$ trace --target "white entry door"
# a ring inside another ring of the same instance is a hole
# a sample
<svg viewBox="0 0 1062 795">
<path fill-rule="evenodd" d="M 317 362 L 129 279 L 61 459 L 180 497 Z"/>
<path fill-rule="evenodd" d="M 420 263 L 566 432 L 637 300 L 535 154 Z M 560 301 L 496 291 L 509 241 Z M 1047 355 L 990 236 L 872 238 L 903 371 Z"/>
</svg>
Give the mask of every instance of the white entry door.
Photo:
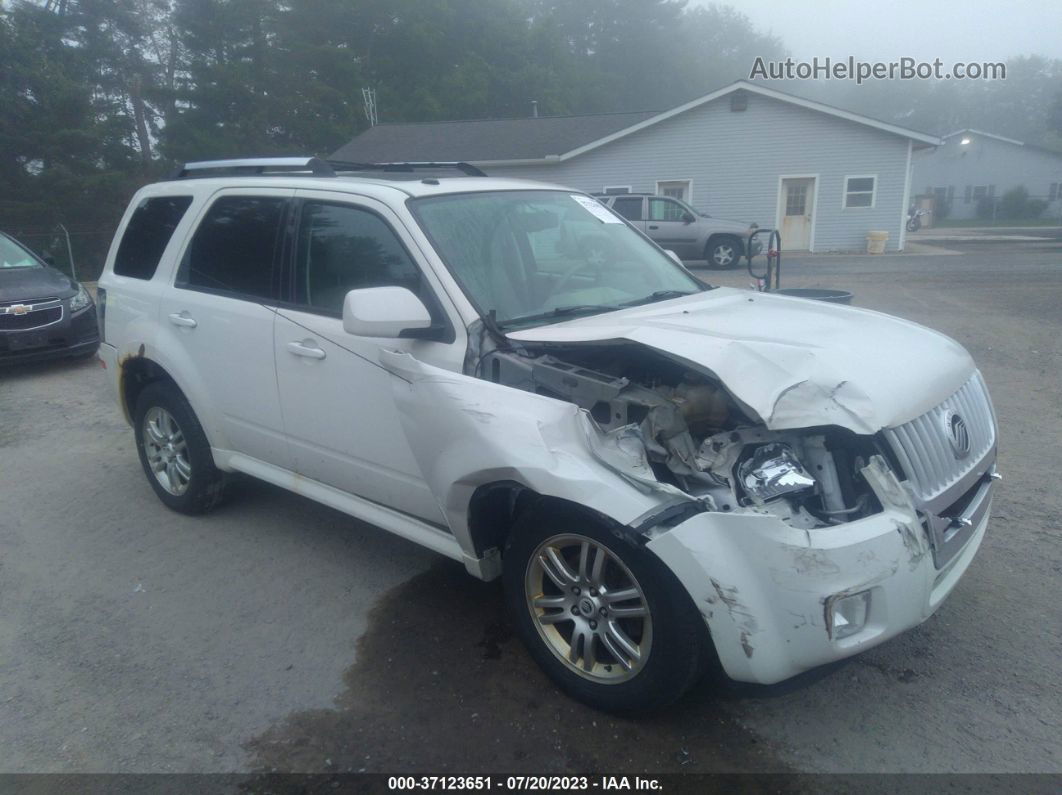
<svg viewBox="0 0 1062 795">
<path fill-rule="evenodd" d="M 799 178 L 782 178 L 779 199 L 781 221 L 780 230 L 783 247 L 788 250 L 806 250 L 810 248 L 814 217 L 815 177 L 801 177 Z"/>
</svg>

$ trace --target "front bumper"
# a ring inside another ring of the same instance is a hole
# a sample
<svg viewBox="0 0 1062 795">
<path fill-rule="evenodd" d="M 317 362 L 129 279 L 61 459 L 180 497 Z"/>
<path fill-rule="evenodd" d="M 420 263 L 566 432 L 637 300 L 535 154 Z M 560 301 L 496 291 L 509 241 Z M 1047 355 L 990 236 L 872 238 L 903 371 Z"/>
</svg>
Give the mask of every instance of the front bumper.
<svg viewBox="0 0 1062 795">
<path fill-rule="evenodd" d="M 13 330 L 0 330 L 0 364 L 6 365 L 60 358 L 91 355 L 98 348 L 100 341 L 96 310 L 94 304 L 72 315 L 68 314 L 64 300 L 58 320 L 39 327 Z"/>
<path fill-rule="evenodd" d="M 734 680 L 773 684 L 825 663 L 843 659 L 881 643 L 923 622 L 936 610 L 966 570 L 982 542 L 989 520 L 992 484 L 987 484 L 973 530 L 962 549 L 940 570 L 935 567 L 930 542 L 910 498 L 881 460 L 867 476 L 885 510 L 874 516 L 833 527 L 813 530 L 796 529 L 769 515 L 702 513 L 653 538 L 647 545 L 677 576 L 706 620 L 724 670 Z M 833 638 L 828 616 L 830 599 L 869 590 L 870 605 L 865 626 L 855 635 Z"/>
</svg>

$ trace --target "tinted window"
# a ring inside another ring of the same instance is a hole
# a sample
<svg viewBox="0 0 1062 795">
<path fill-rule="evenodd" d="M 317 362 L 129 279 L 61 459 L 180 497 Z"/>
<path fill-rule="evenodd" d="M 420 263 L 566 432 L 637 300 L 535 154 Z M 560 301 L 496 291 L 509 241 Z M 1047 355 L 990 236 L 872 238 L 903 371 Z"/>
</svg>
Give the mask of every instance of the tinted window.
<svg viewBox="0 0 1062 795">
<path fill-rule="evenodd" d="M 133 212 L 118 249 L 114 266 L 114 274 L 142 279 L 152 278 L 170 238 L 192 200 L 189 196 L 168 196 L 144 199 Z"/>
<path fill-rule="evenodd" d="M 389 226 L 373 213 L 350 206 L 306 201 L 301 210 L 297 238 L 295 299 L 297 303 L 336 314 L 341 314 L 344 297 L 352 289 L 385 286 L 401 286 L 421 295 L 421 280 L 419 271 Z"/>
<path fill-rule="evenodd" d="M 273 279 L 273 261 L 286 199 L 274 197 L 227 196 L 219 199 L 212 205 L 196 232 L 182 269 L 182 285 L 228 292 L 259 298 L 272 298 L 275 294 Z"/>
<path fill-rule="evenodd" d="M 629 220 L 635 221 L 642 220 L 642 198 L 619 198 L 614 201 L 612 208 L 616 213 Z"/>
</svg>

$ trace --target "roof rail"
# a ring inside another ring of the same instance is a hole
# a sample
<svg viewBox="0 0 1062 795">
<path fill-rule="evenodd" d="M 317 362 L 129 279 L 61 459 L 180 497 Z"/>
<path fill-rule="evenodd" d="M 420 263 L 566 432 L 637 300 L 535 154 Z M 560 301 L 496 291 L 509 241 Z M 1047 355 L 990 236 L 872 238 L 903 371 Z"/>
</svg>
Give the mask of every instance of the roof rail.
<svg viewBox="0 0 1062 795">
<path fill-rule="evenodd" d="M 369 163 L 357 163 L 334 160 L 327 160 L 328 164 L 338 171 L 373 171 L 409 173 L 421 169 L 455 169 L 469 176 L 484 177 L 488 175 L 480 169 L 466 162 L 460 161 L 404 161 Z"/>
<path fill-rule="evenodd" d="M 267 176 L 283 174 L 323 177 L 335 177 L 337 171 L 408 173 L 421 169 L 455 169 L 469 176 L 483 177 L 487 176 L 482 170 L 466 162 L 435 162 L 419 161 L 375 163 L 359 163 L 321 159 L 316 157 L 266 157 L 262 158 L 231 159 L 190 162 L 177 168 L 168 178 L 175 180 L 216 176 Z"/>
<path fill-rule="evenodd" d="M 170 175 L 171 180 L 227 175 L 246 175 L 262 176 L 293 171 L 302 172 L 310 172 L 312 176 L 327 177 L 335 177 L 335 172 L 329 163 L 317 157 L 267 157 L 263 158 L 232 159 L 194 162 L 185 163 Z"/>
</svg>

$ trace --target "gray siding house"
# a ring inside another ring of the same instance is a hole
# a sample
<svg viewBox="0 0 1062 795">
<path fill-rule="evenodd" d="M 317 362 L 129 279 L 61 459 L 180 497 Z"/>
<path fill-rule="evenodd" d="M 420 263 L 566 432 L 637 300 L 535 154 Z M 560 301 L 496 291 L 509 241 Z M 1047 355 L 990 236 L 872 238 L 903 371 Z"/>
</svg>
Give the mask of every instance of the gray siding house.
<svg viewBox="0 0 1062 795">
<path fill-rule="evenodd" d="M 708 214 L 781 229 L 784 250 L 864 251 L 869 230 L 889 231 L 888 250 L 903 249 L 913 152 L 939 144 L 940 139 L 745 81 L 740 81 L 668 111 L 414 124 L 382 124 L 366 131 L 332 154 L 334 159 L 358 162 L 427 161 L 465 161 L 481 167 L 491 175 L 541 180 L 589 192 L 652 192 L 679 197 Z"/>
<path fill-rule="evenodd" d="M 1062 212 L 1062 155 L 1012 139 L 973 129 L 966 129 L 944 136 L 942 145 L 934 150 L 917 153 L 914 162 L 913 186 L 915 191 L 934 196 L 937 205 L 946 201 L 949 207 L 948 218 L 967 219 L 976 217 L 979 200 L 986 197 L 997 198 L 1014 187 L 1024 186 L 1032 197 L 1049 202 L 1044 215 L 1058 217 Z"/>
</svg>

